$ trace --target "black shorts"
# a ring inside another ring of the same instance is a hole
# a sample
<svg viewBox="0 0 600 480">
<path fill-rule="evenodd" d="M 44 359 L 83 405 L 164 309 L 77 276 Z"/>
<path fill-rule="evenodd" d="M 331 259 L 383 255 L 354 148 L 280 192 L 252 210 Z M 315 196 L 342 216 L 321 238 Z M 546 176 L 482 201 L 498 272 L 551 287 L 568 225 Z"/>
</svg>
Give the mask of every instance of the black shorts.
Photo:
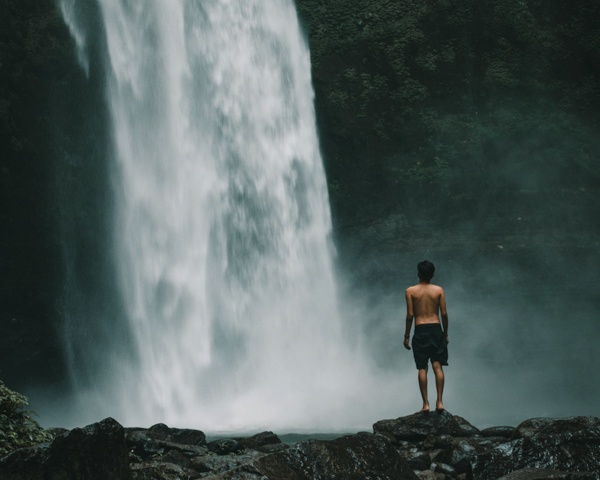
<svg viewBox="0 0 600 480">
<path fill-rule="evenodd" d="M 417 369 L 426 369 L 429 361 L 439 361 L 441 365 L 448 365 L 448 351 L 446 338 L 440 324 L 436 323 L 432 324 L 423 324 L 415 326 L 415 331 L 412 342 L 413 353 Z"/>
</svg>

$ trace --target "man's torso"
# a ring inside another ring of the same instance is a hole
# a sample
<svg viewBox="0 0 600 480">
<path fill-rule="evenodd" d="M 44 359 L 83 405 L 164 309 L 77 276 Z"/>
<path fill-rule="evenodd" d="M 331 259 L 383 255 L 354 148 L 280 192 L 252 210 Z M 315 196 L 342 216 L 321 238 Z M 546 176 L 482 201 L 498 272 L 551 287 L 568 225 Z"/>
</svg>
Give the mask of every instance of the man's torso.
<svg viewBox="0 0 600 480">
<path fill-rule="evenodd" d="M 411 297 L 416 325 L 435 323 L 440 323 L 439 315 L 441 295 L 443 291 L 441 287 L 432 284 L 424 285 L 418 284 L 408 289 L 408 293 Z"/>
</svg>

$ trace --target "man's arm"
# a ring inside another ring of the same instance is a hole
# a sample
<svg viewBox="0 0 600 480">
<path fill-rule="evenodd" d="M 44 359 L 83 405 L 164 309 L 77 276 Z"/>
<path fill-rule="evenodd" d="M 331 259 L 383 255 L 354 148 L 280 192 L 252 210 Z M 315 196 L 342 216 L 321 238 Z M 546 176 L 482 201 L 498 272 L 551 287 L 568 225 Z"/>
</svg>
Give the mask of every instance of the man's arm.
<svg viewBox="0 0 600 480">
<path fill-rule="evenodd" d="M 443 289 L 442 289 L 441 293 L 440 302 L 440 310 L 442 322 L 443 329 L 446 337 L 447 342 L 449 342 L 448 337 L 448 316 L 446 307 L 445 296 Z"/>
<path fill-rule="evenodd" d="M 404 347 L 409 350 L 412 348 L 409 345 L 409 341 L 410 333 L 414 316 L 413 306 L 411 297 L 407 288 L 406 293 L 407 314 L 406 317 L 406 326 L 404 340 Z"/>
</svg>

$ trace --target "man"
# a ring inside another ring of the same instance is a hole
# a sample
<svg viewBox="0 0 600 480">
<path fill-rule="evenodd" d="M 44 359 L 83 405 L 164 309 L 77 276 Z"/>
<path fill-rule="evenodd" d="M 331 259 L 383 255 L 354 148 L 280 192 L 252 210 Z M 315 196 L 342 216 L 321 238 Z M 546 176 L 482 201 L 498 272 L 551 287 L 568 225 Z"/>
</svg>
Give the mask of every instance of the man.
<svg viewBox="0 0 600 480">
<path fill-rule="evenodd" d="M 437 393 L 436 410 L 444 410 L 442 398 L 444 383 L 444 376 L 442 365 L 448 365 L 448 318 L 443 288 L 430 283 L 435 271 L 434 265 L 428 261 L 424 261 L 418 264 L 418 270 L 419 284 L 406 289 L 407 314 L 404 347 L 410 351 L 409 341 L 413 318 L 415 318 L 415 332 L 412 343 L 413 353 L 418 371 L 418 382 L 423 401 L 423 407 L 421 412 L 429 412 L 429 404 L 427 396 L 427 382 L 428 362 L 431 361 L 435 376 Z M 439 313 L 441 315 L 443 330 L 440 324 Z"/>
</svg>

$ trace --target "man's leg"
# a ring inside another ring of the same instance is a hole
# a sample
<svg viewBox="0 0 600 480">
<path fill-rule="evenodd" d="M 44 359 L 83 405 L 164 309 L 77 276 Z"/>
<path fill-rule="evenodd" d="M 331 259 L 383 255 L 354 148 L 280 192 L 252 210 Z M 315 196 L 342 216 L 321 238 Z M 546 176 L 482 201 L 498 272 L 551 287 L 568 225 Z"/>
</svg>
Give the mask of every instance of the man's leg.
<svg viewBox="0 0 600 480">
<path fill-rule="evenodd" d="M 423 401 L 423 407 L 421 411 L 429 411 L 429 405 L 427 397 L 427 378 L 428 366 L 424 369 L 418 369 L 418 380 L 419 386 Z"/>
<path fill-rule="evenodd" d="M 437 395 L 436 406 L 436 410 L 442 410 L 444 409 L 442 401 L 443 390 L 444 386 L 444 373 L 441 365 L 439 361 L 432 361 L 432 366 L 434 371 L 436 384 Z"/>
</svg>

